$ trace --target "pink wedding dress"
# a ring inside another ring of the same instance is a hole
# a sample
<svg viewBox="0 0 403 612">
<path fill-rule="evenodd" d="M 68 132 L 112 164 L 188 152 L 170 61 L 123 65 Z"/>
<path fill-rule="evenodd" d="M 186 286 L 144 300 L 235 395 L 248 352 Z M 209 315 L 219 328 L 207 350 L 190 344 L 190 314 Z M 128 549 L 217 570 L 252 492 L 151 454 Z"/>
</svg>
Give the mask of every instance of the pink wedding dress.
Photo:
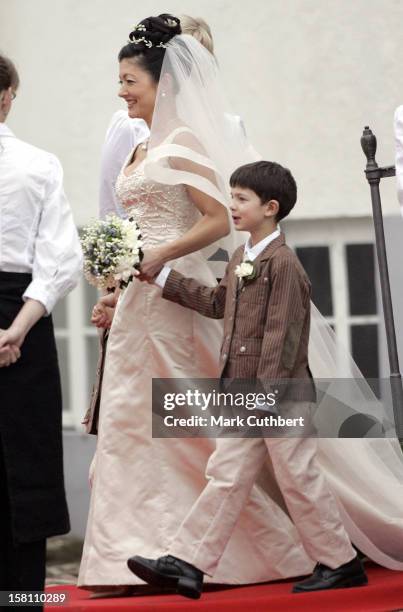
<svg viewBox="0 0 403 612">
<path fill-rule="evenodd" d="M 78 585 L 87 587 L 101 585 L 132 585 L 142 583 L 127 568 L 126 561 L 133 554 L 155 557 L 165 554 L 181 521 L 205 485 L 204 473 L 207 461 L 215 446 L 215 439 L 152 439 L 151 385 L 153 377 L 217 377 L 219 349 L 222 335 L 222 324 L 161 298 L 161 289 L 135 279 L 120 296 L 109 337 L 102 389 L 97 447 L 90 508 Z M 268 468 L 262 476 L 263 487 L 255 485 L 214 578 L 217 583 L 240 584 L 285 578 L 310 572 L 314 564 L 308 557 L 299 542 L 296 530 L 285 512 L 265 491 L 272 490 L 274 498 L 279 498 L 278 490 Z M 116 183 L 118 199 L 141 226 L 145 249 L 173 240 L 191 228 L 200 216 L 183 185 L 167 186 L 150 181 L 144 174 L 144 164 L 140 163 L 128 177 L 123 168 Z M 175 269 L 213 287 L 216 282 L 203 254 L 196 252 L 172 262 Z"/>
<path fill-rule="evenodd" d="M 162 299 L 160 288 L 134 279 L 120 296 L 109 336 L 102 389 L 94 475 L 88 521 L 78 585 L 87 588 L 122 585 L 136 585 L 142 582 L 127 569 L 126 560 L 134 554 L 155 558 L 166 553 L 181 522 L 205 485 L 205 466 L 215 447 L 215 440 L 203 438 L 152 439 L 151 378 L 199 378 L 216 376 L 222 332 L 221 323 Z M 403 488 L 401 452 L 395 440 L 355 440 L 321 439 L 319 443 L 319 460 L 338 502 L 347 531 L 355 544 L 374 560 L 394 569 L 403 570 Z M 208 583 L 241 584 L 282 579 L 310 573 L 316 561 L 309 558 L 288 515 L 268 459 L 258 481 L 254 486 L 213 579 L 206 577 Z M 145 248 L 154 247 L 179 237 L 190 229 L 200 216 L 183 185 L 164 185 L 147 178 L 142 161 L 128 177 L 122 168 L 116 187 L 120 203 L 137 221 L 142 231 Z M 216 281 L 203 253 L 197 252 L 174 261 L 173 268 L 212 287 Z M 314 341 L 318 350 L 310 355 L 312 372 L 320 378 L 324 352 L 319 341 Z M 167 139 L 167 144 L 175 142 L 175 135 L 187 128 L 177 128 Z"/>
</svg>

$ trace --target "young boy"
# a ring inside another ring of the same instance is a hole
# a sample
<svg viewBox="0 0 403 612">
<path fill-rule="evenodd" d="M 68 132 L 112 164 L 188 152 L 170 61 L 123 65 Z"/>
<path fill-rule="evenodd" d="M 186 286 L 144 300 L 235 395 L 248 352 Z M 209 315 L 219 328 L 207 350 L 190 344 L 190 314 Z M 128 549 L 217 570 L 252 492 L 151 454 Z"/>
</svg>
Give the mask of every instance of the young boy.
<svg viewBox="0 0 403 612">
<path fill-rule="evenodd" d="M 261 161 L 240 167 L 231 175 L 232 200 L 231 211 L 235 229 L 251 233 L 247 243 L 236 250 L 219 285 L 214 288 L 208 287 L 165 267 L 155 281 L 163 287 L 163 297 L 212 318 L 224 318 L 224 336 L 221 353 L 221 378 L 265 381 L 287 379 L 305 382 L 303 387 L 312 389 L 310 400 L 314 400 L 314 387 L 308 364 L 308 348 L 310 317 L 310 282 L 296 256 L 286 245 L 277 223 L 289 214 L 296 202 L 297 188 L 290 171 L 273 162 Z M 127 561 L 131 571 L 150 584 L 175 590 L 183 595 L 194 598 L 200 597 L 204 574 L 213 575 L 243 507 L 269 452 L 275 474 L 290 515 L 298 530 L 302 542 L 309 556 L 317 562 L 313 575 L 294 586 L 294 593 L 367 584 L 367 577 L 343 527 L 336 503 L 317 464 L 315 439 L 307 437 L 266 438 L 218 439 L 215 451 L 209 460 L 206 472 L 208 483 L 179 527 L 168 555 L 155 560 L 134 556 Z M 311 406 L 306 397 L 296 398 L 300 415 Z"/>
</svg>

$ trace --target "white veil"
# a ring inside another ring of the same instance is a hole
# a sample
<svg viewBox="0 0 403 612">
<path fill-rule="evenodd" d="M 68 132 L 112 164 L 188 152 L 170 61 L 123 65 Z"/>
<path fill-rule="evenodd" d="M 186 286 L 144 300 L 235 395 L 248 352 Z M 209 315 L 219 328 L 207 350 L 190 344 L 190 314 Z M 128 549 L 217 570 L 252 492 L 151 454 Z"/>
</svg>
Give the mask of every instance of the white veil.
<svg viewBox="0 0 403 612">
<path fill-rule="evenodd" d="M 183 184 L 194 187 L 212 197 L 228 208 L 229 204 L 229 176 L 240 165 L 261 159 L 249 144 L 239 118 L 232 114 L 224 95 L 216 59 L 191 35 L 177 35 L 168 43 L 164 58 L 154 111 L 147 157 L 144 168 L 147 176 L 161 183 L 172 185 Z M 206 255 L 210 255 L 220 247 L 231 254 L 236 245 L 235 234 L 231 224 L 231 234 L 205 250 Z"/>
<path fill-rule="evenodd" d="M 184 184 L 197 188 L 227 207 L 229 203 L 229 177 L 237 167 L 261 158 L 248 143 L 240 119 L 232 115 L 225 99 L 216 60 L 193 36 L 178 35 L 167 44 L 152 123 L 148 154 L 144 166 L 146 175 L 160 183 L 172 185 Z M 319 441 L 319 460 L 336 495 L 346 527 L 355 545 L 374 560 L 392 569 L 403 570 L 403 456 L 397 440 L 392 438 L 342 439 L 321 437 Z M 332 396 L 343 406 L 349 404 L 349 394 L 357 394 L 369 414 L 378 416 L 387 430 L 391 430 L 390 415 L 386 414 L 348 352 L 339 345 L 329 325 L 312 304 L 312 312 L 309 356 L 312 373 L 315 379 L 350 379 L 349 391 L 346 397 L 338 396 L 343 386 L 337 386 Z M 220 247 L 231 253 L 242 237 L 232 232 L 230 236 L 210 247 L 205 254 L 210 255 Z"/>
</svg>

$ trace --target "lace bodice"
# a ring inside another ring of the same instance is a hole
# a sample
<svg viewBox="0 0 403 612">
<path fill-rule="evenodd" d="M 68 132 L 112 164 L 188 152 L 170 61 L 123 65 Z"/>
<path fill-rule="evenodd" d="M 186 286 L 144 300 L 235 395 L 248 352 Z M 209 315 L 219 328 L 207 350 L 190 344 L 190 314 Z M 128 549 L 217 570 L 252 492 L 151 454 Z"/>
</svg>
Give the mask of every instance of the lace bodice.
<svg viewBox="0 0 403 612">
<path fill-rule="evenodd" d="M 143 240 L 146 246 L 155 246 L 160 243 L 175 239 L 182 235 L 190 229 L 200 217 L 200 213 L 188 196 L 184 185 L 167 185 L 156 182 L 146 177 L 144 170 L 144 159 L 128 177 L 125 173 L 125 165 L 118 176 L 116 184 L 116 194 L 121 204 L 130 216 L 134 217 L 141 230 Z"/>
</svg>

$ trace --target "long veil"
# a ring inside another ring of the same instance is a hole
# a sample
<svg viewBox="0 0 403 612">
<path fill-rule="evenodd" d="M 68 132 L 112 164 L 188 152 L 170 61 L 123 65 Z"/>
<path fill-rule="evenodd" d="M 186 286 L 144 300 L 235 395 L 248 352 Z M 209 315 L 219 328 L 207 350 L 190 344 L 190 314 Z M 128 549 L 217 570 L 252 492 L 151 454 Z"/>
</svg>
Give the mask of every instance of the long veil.
<svg viewBox="0 0 403 612">
<path fill-rule="evenodd" d="M 394 570 L 403 570 L 403 456 L 398 440 L 393 437 L 368 437 L 356 438 L 318 437 L 319 459 L 338 502 L 343 521 L 351 539 L 358 548 L 377 563 Z M 336 380 L 335 391 L 330 393 L 332 400 L 339 400 L 339 405 L 343 407 L 350 403 L 351 413 L 358 403 L 364 404 L 363 412 L 370 414 L 378 421 L 384 419 L 386 430 L 392 418 L 391 414 L 385 410 L 360 371 L 348 350 L 341 345 L 331 327 L 312 302 L 311 305 L 311 329 L 309 341 L 309 363 L 314 378 L 318 380 Z M 322 413 L 330 417 L 329 409 Z"/>
<path fill-rule="evenodd" d="M 248 142 L 240 120 L 232 114 L 225 98 L 216 60 L 202 45 L 191 36 L 181 35 L 175 37 L 167 44 L 151 129 L 149 150 L 144 167 L 146 175 L 157 182 L 173 185 L 187 184 L 212 197 L 228 208 L 229 202 L 229 177 L 236 167 L 260 158 Z M 319 437 L 319 459 L 338 501 L 346 528 L 354 544 L 376 562 L 392 569 L 403 570 L 403 456 L 397 440 L 393 438 L 344 438 Z M 390 416 L 385 411 L 348 352 L 341 347 L 329 325 L 312 303 L 311 330 L 309 348 L 310 366 L 315 379 L 350 380 L 348 385 L 337 385 L 330 395 L 340 407 L 353 403 L 348 399 L 357 395 L 366 412 L 375 417 L 387 431 L 391 429 Z M 243 238 L 233 232 L 226 238 L 206 249 L 206 256 L 211 255 L 219 246 L 231 253 Z M 343 397 L 344 390 L 348 389 L 347 397 Z"/>
<path fill-rule="evenodd" d="M 193 187 L 214 198 L 229 210 L 229 178 L 234 169 L 243 164 L 261 159 L 248 142 L 240 119 L 232 113 L 224 95 L 217 63 L 213 55 L 202 46 L 192 35 L 178 35 L 167 44 L 156 100 L 147 155 L 144 170 L 148 177 L 165 184 L 183 184 Z M 219 248 L 232 253 L 237 243 L 234 231 L 230 222 L 231 230 L 230 235 L 204 250 L 207 257 Z"/>
</svg>

